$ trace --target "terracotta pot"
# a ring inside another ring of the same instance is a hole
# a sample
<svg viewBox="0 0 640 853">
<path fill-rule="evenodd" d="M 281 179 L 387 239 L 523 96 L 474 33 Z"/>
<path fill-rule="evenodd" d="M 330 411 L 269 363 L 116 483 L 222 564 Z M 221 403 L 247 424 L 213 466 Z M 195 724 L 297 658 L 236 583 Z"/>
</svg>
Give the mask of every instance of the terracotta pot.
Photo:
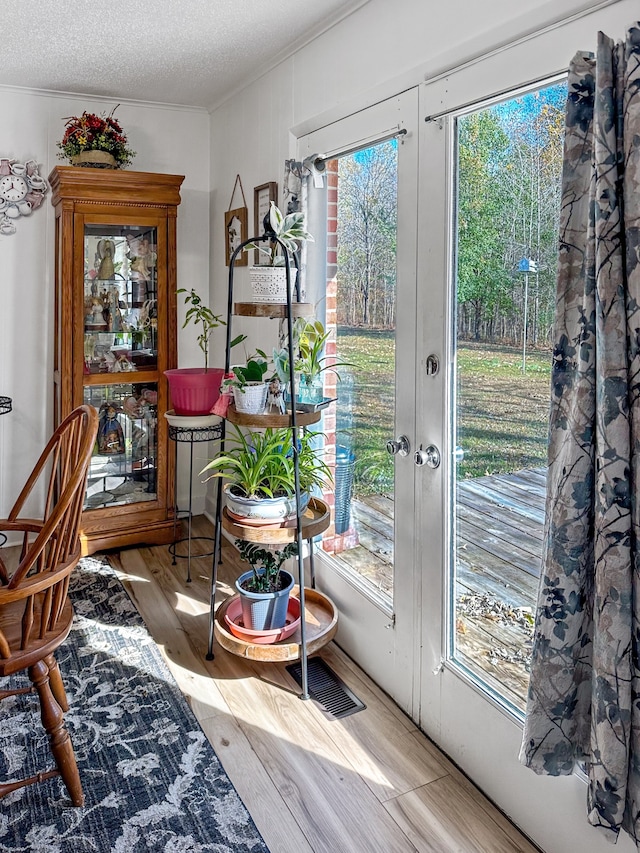
<svg viewBox="0 0 640 853">
<path fill-rule="evenodd" d="M 206 371 L 202 368 L 179 368 L 164 371 L 169 383 L 170 396 L 175 414 L 194 416 L 209 414 L 220 395 L 220 388 L 224 373 L 223 368 L 210 368 Z"/>
<path fill-rule="evenodd" d="M 242 603 L 240 597 L 234 596 L 225 613 L 225 622 L 231 633 L 236 637 L 247 642 L 259 644 L 271 644 L 287 638 L 295 632 L 300 623 L 300 602 L 298 598 L 290 595 L 288 603 L 286 622 L 282 628 L 276 628 L 265 630 L 258 630 L 245 627 L 242 612 Z"/>
<path fill-rule="evenodd" d="M 92 150 L 90 151 L 83 151 L 78 154 L 71 157 L 71 164 L 74 166 L 80 166 L 107 169 L 117 169 L 118 165 L 116 159 L 110 152 L 98 150 Z"/>
</svg>

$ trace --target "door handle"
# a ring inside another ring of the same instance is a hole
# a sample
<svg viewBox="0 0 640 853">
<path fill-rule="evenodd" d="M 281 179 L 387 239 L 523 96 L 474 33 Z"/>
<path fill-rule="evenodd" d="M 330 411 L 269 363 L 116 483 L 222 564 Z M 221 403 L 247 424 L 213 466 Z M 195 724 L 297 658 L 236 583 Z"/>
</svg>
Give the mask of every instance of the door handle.
<svg viewBox="0 0 640 853">
<path fill-rule="evenodd" d="M 419 450 L 416 450 L 414 454 L 414 461 L 416 465 L 420 467 L 426 465 L 434 469 L 440 466 L 441 456 L 439 450 L 434 445 L 430 445 L 424 450 L 421 445 Z"/>
<path fill-rule="evenodd" d="M 392 455 L 398 455 L 404 457 L 408 456 L 410 452 L 410 443 L 408 438 L 406 435 L 402 435 L 397 439 L 387 440 L 386 447 L 387 452 Z"/>
</svg>

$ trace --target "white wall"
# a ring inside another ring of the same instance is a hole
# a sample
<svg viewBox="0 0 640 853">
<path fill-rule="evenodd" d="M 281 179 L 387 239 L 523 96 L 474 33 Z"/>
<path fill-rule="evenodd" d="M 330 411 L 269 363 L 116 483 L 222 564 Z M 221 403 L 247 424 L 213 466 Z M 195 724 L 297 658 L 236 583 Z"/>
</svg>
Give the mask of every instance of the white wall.
<svg viewBox="0 0 640 853">
<path fill-rule="evenodd" d="M 0 418 L 0 518 L 6 514 L 53 428 L 52 387 L 54 254 L 54 214 L 49 192 L 41 208 L 17 222 L 17 232 L 10 236 L 0 235 L 0 393 L 13 398 L 13 412 Z M 116 114 L 137 154 L 130 169 L 186 175 L 181 190 L 182 202 L 178 210 L 178 283 L 206 294 L 209 280 L 209 117 L 206 111 L 122 102 Z M 56 144 L 63 134 L 64 118 L 86 111 L 101 113 L 110 110 L 119 102 L 0 88 L 0 157 L 21 160 L 35 159 L 40 165 L 40 172 L 45 178 L 59 161 Z M 187 330 L 179 334 L 179 366 L 199 366 L 201 357 L 193 335 Z M 179 495 L 186 495 L 186 478 L 179 478 Z M 201 507 L 204 489 L 197 489 Z"/>
</svg>

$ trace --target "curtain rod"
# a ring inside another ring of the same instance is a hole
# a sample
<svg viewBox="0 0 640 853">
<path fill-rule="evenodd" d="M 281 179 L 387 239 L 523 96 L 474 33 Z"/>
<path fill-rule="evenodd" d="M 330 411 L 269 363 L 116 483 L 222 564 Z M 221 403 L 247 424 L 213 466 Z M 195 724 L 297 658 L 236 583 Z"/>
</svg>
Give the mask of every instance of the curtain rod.
<svg viewBox="0 0 640 853">
<path fill-rule="evenodd" d="M 431 122 L 449 115 L 457 115 L 471 109 L 483 109 L 508 98 L 516 98 L 523 94 L 541 89 L 567 78 L 569 70 L 564 70 L 548 76 L 542 80 L 538 79 L 529 83 L 511 87 L 497 92 L 485 98 L 473 100 L 442 111 L 425 116 L 424 122 Z"/>
<path fill-rule="evenodd" d="M 314 158 L 313 164 L 319 171 L 323 171 L 326 161 L 355 153 L 369 147 L 373 144 L 380 144 L 407 134 L 407 128 L 396 128 L 380 135 L 360 140 L 352 146 L 346 149 L 337 149 Z"/>
</svg>

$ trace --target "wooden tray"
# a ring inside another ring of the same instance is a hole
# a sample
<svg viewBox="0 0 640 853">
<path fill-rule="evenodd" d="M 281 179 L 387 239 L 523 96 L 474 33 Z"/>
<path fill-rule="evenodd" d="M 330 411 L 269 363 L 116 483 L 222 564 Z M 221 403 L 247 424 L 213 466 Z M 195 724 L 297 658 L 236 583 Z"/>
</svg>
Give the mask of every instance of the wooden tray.
<svg viewBox="0 0 640 853">
<path fill-rule="evenodd" d="M 287 316 L 287 303 L 263 303 L 243 302 L 241 303 L 235 303 L 233 313 L 238 316 L 258 317 L 282 319 Z M 291 314 L 292 318 L 305 317 L 310 317 L 314 316 L 315 308 L 313 303 L 291 302 Z"/>
<path fill-rule="evenodd" d="M 224 507 L 222 515 L 222 527 L 233 536 L 251 542 L 280 544 L 296 541 L 296 521 L 295 516 L 275 526 L 270 524 L 265 526 L 245 525 L 233 519 Z M 325 531 L 330 525 L 331 518 L 328 504 L 319 498 L 311 497 L 309 503 L 302 516 L 302 539 L 311 539 Z"/>
<path fill-rule="evenodd" d="M 231 653 L 250 660 L 273 662 L 298 660 L 300 656 L 300 628 L 292 636 L 280 642 L 268 645 L 251 643 L 237 638 L 231 634 L 225 622 L 225 613 L 232 600 L 238 599 L 238 595 L 233 595 L 222 602 L 216 612 L 214 626 L 215 637 L 220 646 Z M 337 631 L 338 616 L 336 607 L 329 598 L 317 590 L 305 587 L 305 618 L 307 655 L 313 654 L 333 639 Z M 293 596 L 299 596 L 299 588 L 296 584 L 292 592 Z"/>
<path fill-rule="evenodd" d="M 235 406 L 232 402 L 229 406 L 225 417 L 230 423 L 242 426 L 253 426 L 259 428 L 274 427 L 272 428 L 290 427 L 292 424 L 291 414 L 287 413 L 283 415 L 278 413 L 256 414 L 237 412 Z M 296 426 L 301 427 L 310 425 L 319 421 L 322 415 L 322 411 L 305 412 L 296 410 Z"/>
</svg>

